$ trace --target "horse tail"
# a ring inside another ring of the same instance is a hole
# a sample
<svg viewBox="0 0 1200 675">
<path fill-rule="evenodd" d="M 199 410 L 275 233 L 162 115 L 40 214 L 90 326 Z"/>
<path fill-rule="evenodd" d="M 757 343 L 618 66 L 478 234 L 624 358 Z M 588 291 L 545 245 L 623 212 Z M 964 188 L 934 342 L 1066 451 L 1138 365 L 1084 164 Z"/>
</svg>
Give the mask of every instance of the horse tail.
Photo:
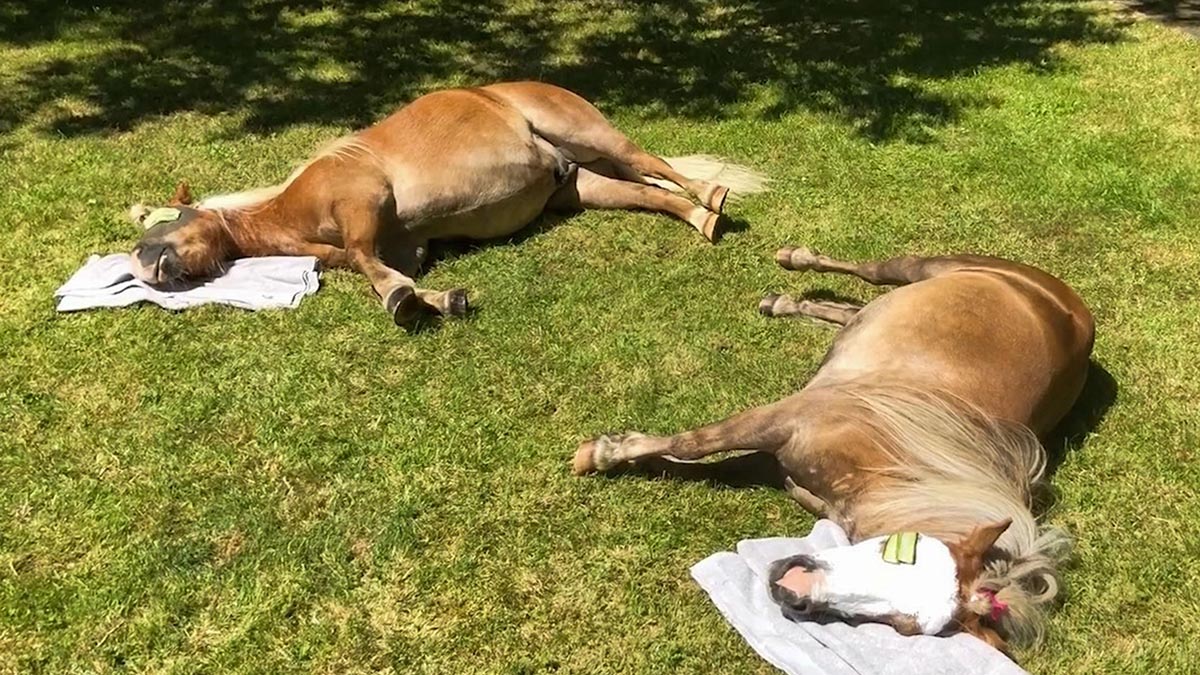
<svg viewBox="0 0 1200 675">
<path fill-rule="evenodd" d="M 975 526 L 1010 518 L 1013 522 L 996 543 L 999 554 L 987 558 L 967 597 L 977 597 L 977 591 L 988 590 L 1009 609 L 992 617 L 992 603 L 983 599 L 967 605 L 1017 644 L 1034 644 L 1042 638 L 1046 613 L 1060 592 L 1059 568 L 1070 554 L 1070 538 L 1064 530 L 1039 524 L 1031 509 L 1035 493 L 1044 481 L 1047 453 L 1035 434 L 1024 425 L 991 417 L 972 404 L 953 396 L 893 386 L 850 385 L 846 390 L 868 414 L 863 419 L 876 433 L 884 464 L 873 469 L 882 480 L 880 488 L 860 498 L 849 515 L 856 539 L 905 530 L 919 531 L 949 542 L 963 538 Z"/>
<path fill-rule="evenodd" d="M 769 178 L 756 170 L 709 155 L 690 155 L 679 157 L 669 157 L 663 159 L 675 169 L 689 179 L 715 183 L 729 188 L 733 197 L 764 192 L 768 190 Z M 646 176 L 645 180 L 650 183 L 676 192 L 681 191 L 680 187 L 671 182 Z"/>
</svg>

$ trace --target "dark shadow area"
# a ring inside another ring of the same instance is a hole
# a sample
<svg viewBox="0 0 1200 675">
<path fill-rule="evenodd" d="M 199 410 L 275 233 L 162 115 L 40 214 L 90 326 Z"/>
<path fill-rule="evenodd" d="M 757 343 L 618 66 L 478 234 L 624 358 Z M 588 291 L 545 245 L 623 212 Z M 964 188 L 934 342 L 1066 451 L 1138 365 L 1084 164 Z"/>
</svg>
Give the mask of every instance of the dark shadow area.
<svg viewBox="0 0 1200 675">
<path fill-rule="evenodd" d="M 1042 439 L 1047 455 L 1047 461 L 1044 481 L 1035 487 L 1033 495 L 1033 510 L 1035 514 L 1043 514 L 1050 510 L 1058 500 L 1059 494 L 1052 480 L 1054 475 L 1070 453 L 1080 451 L 1088 436 L 1102 421 L 1117 398 L 1118 390 L 1117 382 L 1105 368 L 1094 360 L 1090 360 L 1087 378 L 1079 397 L 1059 425 Z"/>
<path fill-rule="evenodd" d="M 1108 411 L 1117 399 L 1118 391 L 1117 382 L 1105 368 L 1094 360 L 1090 360 L 1087 378 L 1083 390 L 1072 408 L 1056 428 L 1042 440 L 1048 452 L 1047 477 L 1051 477 L 1066 458 L 1069 453 L 1077 451 L 1082 447 L 1090 433 L 1102 422 Z"/>
<path fill-rule="evenodd" d="M 722 213 L 715 235 L 714 244 L 720 243 L 723 238 L 729 235 L 741 233 L 750 230 L 750 224 L 743 218 L 731 216 L 726 213 Z"/>
<path fill-rule="evenodd" d="M 616 467 L 606 472 L 607 476 L 634 475 L 658 479 L 706 482 L 716 487 L 737 488 L 769 487 L 783 490 L 784 478 L 782 468 L 773 454 L 765 452 L 748 452 L 711 461 L 686 462 L 660 457 L 652 457 L 634 464 L 628 464 Z"/>
<path fill-rule="evenodd" d="M 376 0 L 207 0 L 152 3 L 139 1 L 0 0 L 0 42 L 24 47 L 55 41 L 76 46 L 18 72 L 0 100 L 0 129 L 32 121 L 46 133 L 73 135 L 123 130 L 155 117 L 186 111 L 245 111 L 247 131 L 268 131 L 303 122 L 363 127 L 415 96 L 449 82 L 480 83 L 502 79 L 533 78 L 568 86 L 608 109 L 633 108 L 637 113 L 708 118 L 736 115 L 777 116 L 799 108 L 839 114 L 871 139 L 922 138 L 930 129 L 953 121 L 964 107 L 987 103 L 929 91 L 912 78 L 944 78 L 1013 63 L 1044 70 L 1056 67 L 1050 49 L 1057 44 L 1115 41 L 1119 33 L 1097 21 L 1092 8 L 1072 2 L 1048 4 L 1027 0 L 775 0 L 707 1 L 565 0 L 548 8 L 491 0 L 416 0 L 404 3 Z"/>
<path fill-rule="evenodd" d="M 545 211 L 529 224 L 509 236 L 490 240 L 452 239 L 438 239 L 429 241 L 429 252 L 425 264 L 421 266 L 420 274 L 426 274 L 441 263 L 487 248 L 498 246 L 518 246 L 530 239 L 550 231 L 557 225 L 578 215 L 582 210 L 569 212 L 559 211 Z M 722 214 L 716 244 L 723 236 L 748 230 L 750 225 L 743 219 Z M 666 223 L 677 226 L 700 236 L 689 224 L 666 214 L 654 214 L 654 217 L 663 219 Z M 648 211 L 633 210 L 640 213 L 653 213 Z M 393 257 L 384 255 L 385 262 Z"/>
<path fill-rule="evenodd" d="M 875 297 L 871 297 L 866 299 L 846 296 L 829 289 L 813 289 L 803 292 L 797 299 L 804 300 L 830 302 L 855 305 L 864 306 Z"/>
<path fill-rule="evenodd" d="M 580 212 L 568 213 L 553 211 L 544 211 L 531 222 L 509 236 L 486 240 L 476 240 L 464 238 L 454 239 L 438 239 L 430 240 L 427 258 L 418 273 L 422 276 L 430 272 L 440 264 L 487 248 L 517 246 L 532 238 L 548 232 L 560 223 L 573 217 Z M 391 261 L 391 256 L 384 255 L 385 262 Z"/>
<path fill-rule="evenodd" d="M 1140 13 L 1155 21 L 1181 29 L 1195 37 L 1200 39 L 1200 0 L 1120 0 L 1120 3 L 1130 11 Z"/>
</svg>

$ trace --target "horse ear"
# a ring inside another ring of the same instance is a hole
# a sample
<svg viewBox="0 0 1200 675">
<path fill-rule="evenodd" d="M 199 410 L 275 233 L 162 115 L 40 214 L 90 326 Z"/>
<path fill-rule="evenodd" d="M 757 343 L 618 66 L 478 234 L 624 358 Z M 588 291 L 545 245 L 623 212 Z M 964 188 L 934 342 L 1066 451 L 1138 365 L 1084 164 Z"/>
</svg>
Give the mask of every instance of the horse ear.
<svg viewBox="0 0 1200 675">
<path fill-rule="evenodd" d="M 169 203 L 173 205 L 182 205 L 186 206 L 193 204 L 193 198 L 190 190 L 190 186 L 185 182 L 180 182 L 177 186 L 174 195 Z"/>
<path fill-rule="evenodd" d="M 976 578 L 982 566 L 983 557 L 1012 523 L 1012 518 L 1007 518 L 1001 521 L 985 525 L 977 525 L 968 535 L 958 542 L 947 544 L 958 567 L 958 579 L 964 584 L 968 583 Z"/>
<path fill-rule="evenodd" d="M 976 554 L 981 556 L 989 550 L 999 538 L 1012 524 L 1012 518 L 1005 519 L 988 525 L 977 525 L 968 536 L 963 539 L 960 545 L 966 552 Z"/>
</svg>

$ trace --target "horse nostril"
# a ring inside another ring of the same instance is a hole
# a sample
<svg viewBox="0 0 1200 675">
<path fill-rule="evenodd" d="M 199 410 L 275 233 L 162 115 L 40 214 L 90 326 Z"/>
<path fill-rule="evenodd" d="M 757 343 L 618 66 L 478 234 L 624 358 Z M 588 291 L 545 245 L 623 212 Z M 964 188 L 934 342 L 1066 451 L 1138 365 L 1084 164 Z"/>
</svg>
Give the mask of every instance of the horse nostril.
<svg viewBox="0 0 1200 675">
<path fill-rule="evenodd" d="M 809 613 L 811 607 L 811 603 L 806 599 L 797 601 L 793 606 L 796 611 L 803 614 Z"/>
</svg>

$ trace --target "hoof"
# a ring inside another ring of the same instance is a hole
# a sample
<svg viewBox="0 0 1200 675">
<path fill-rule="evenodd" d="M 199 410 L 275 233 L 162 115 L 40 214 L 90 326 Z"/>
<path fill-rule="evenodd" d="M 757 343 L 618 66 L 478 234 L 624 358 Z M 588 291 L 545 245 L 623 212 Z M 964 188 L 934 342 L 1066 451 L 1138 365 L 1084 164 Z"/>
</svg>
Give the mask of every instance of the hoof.
<svg viewBox="0 0 1200 675">
<path fill-rule="evenodd" d="M 769 294 L 761 300 L 758 306 L 759 313 L 767 317 L 774 317 L 774 306 L 775 304 L 781 296 L 778 294 Z"/>
<path fill-rule="evenodd" d="M 641 438 L 642 434 L 634 433 L 615 435 L 606 435 L 584 442 L 579 446 L 572 463 L 572 470 L 575 475 L 581 475 L 606 471 L 619 465 L 623 462 L 618 458 L 618 451 L 625 441 Z"/>
<path fill-rule="evenodd" d="M 595 439 L 581 443 L 572 461 L 572 473 L 577 476 L 585 475 L 597 472 L 598 468 L 595 463 L 594 458 L 596 443 Z"/>
<path fill-rule="evenodd" d="M 420 313 L 420 302 L 414 289 L 409 286 L 400 286 L 390 291 L 384 302 L 385 308 L 391 313 L 396 326 L 406 326 L 413 322 Z"/>
<path fill-rule="evenodd" d="M 815 265 L 817 261 L 817 257 L 808 247 L 794 248 L 789 247 L 781 249 L 775 254 L 775 259 L 778 264 L 786 269 L 801 271 L 812 269 Z"/>
<path fill-rule="evenodd" d="M 711 242 L 715 244 L 721 233 L 720 230 L 721 218 L 720 213 L 712 212 L 708 216 L 701 228 L 701 233 Z"/>
<path fill-rule="evenodd" d="M 723 208 L 726 202 L 730 192 L 728 188 L 723 186 L 716 186 L 710 194 L 706 205 L 708 209 L 718 214 L 723 212 Z"/>
<path fill-rule="evenodd" d="M 446 312 L 448 316 L 459 318 L 465 317 L 469 309 L 468 295 L 466 289 L 454 289 L 448 292 L 446 304 Z"/>
</svg>

